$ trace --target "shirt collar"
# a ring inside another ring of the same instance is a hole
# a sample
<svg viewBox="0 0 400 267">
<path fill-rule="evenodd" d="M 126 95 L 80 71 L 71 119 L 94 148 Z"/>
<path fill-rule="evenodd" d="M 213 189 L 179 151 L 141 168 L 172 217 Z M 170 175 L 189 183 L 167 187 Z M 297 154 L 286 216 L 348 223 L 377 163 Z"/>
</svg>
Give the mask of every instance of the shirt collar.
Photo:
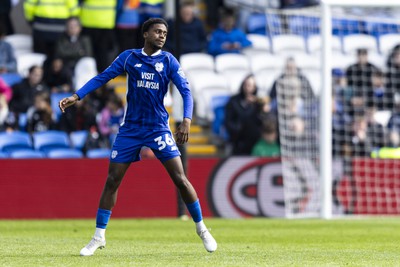
<svg viewBox="0 0 400 267">
<path fill-rule="evenodd" d="M 156 56 L 160 54 L 161 53 L 161 49 L 157 51 L 151 55 L 150 56 Z M 144 49 L 143 47 L 141 53 L 146 56 L 149 56 L 149 55 L 146 54 L 144 50 Z"/>
</svg>

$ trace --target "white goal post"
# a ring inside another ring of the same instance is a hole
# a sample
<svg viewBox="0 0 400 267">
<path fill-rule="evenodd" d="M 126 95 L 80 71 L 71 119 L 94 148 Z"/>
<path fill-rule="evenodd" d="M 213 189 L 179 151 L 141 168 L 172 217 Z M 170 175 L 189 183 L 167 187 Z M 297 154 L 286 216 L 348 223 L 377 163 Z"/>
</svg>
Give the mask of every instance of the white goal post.
<svg viewBox="0 0 400 267">
<path fill-rule="evenodd" d="M 321 10 L 322 14 L 321 27 L 322 49 L 321 58 L 322 62 L 321 71 L 322 85 L 320 95 L 320 178 L 321 184 L 320 188 L 321 192 L 321 218 L 326 219 L 330 219 L 332 216 L 332 172 L 333 174 L 332 165 L 332 96 L 331 92 L 332 80 L 332 56 L 331 52 L 332 34 L 332 15 L 331 11 L 332 7 L 372 7 L 376 6 L 381 7 L 400 7 L 400 1 L 394 0 L 321 0 Z"/>
</svg>

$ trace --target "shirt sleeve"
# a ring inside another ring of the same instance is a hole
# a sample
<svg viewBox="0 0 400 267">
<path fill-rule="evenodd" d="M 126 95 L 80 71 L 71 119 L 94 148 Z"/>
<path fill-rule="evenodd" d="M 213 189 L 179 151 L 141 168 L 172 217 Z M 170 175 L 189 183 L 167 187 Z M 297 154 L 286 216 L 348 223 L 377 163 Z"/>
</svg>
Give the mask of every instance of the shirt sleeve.
<svg viewBox="0 0 400 267">
<path fill-rule="evenodd" d="M 124 52 L 117 57 L 108 68 L 101 73 L 91 79 L 82 87 L 77 91 L 76 92 L 80 99 L 83 99 L 86 95 L 100 87 L 105 84 L 110 80 L 116 77 L 124 72 L 124 65 L 127 58 L 127 56 L 125 52 Z"/>
<path fill-rule="evenodd" d="M 193 100 L 189 86 L 188 82 L 183 71 L 175 57 L 171 56 L 170 59 L 170 77 L 172 81 L 175 85 L 180 93 L 183 99 L 183 114 L 184 118 L 187 118 L 192 119 L 193 111 Z"/>
</svg>

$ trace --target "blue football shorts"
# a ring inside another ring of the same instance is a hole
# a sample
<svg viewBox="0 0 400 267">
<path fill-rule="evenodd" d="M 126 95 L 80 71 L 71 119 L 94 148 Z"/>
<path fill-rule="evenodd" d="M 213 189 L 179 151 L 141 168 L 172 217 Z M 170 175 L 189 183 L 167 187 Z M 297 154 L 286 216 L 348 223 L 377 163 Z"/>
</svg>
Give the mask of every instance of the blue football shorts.
<svg viewBox="0 0 400 267">
<path fill-rule="evenodd" d="M 162 162 L 164 162 L 168 160 L 181 155 L 170 130 L 146 130 L 134 128 L 130 128 L 125 124 L 121 126 L 113 144 L 110 156 L 110 161 L 116 163 L 129 163 L 131 162 L 140 161 L 140 151 L 143 146 L 150 148 L 158 159 Z"/>
</svg>

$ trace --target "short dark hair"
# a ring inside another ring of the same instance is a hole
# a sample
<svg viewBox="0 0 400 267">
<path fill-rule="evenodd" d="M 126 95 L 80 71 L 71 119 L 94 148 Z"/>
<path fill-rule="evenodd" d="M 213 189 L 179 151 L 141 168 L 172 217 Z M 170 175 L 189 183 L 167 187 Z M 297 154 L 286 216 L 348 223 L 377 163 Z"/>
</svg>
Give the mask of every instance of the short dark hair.
<svg viewBox="0 0 400 267">
<path fill-rule="evenodd" d="M 368 50 L 365 48 L 358 48 L 357 51 L 357 55 L 367 55 L 368 54 Z"/>
<path fill-rule="evenodd" d="M 381 78 L 385 77 L 384 72 L 378 69 L 379 70 L 375 70 L 372 74 L 373 76 Z"/>
<path fill-rule="evenodd" d="M 160 18 L 151 18 L 144 22 L 144 24 L 142 26 L 142 35 L 146 32 L 148 32 L 151 27 L 155 24 L 164 24 L 168 30 L 168 25 L 166 21 L 164 19 Z"/>
</svg>

